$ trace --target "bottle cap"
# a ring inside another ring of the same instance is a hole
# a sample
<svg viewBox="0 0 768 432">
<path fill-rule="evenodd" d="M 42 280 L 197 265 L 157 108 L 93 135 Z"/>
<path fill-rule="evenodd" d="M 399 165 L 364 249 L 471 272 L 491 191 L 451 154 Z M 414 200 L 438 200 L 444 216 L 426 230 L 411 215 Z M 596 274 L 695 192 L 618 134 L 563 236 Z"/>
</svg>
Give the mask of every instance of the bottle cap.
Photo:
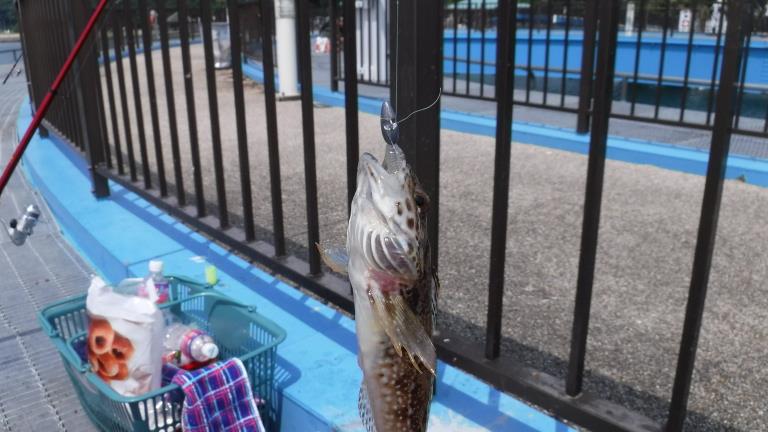
<svg viewBox="0 0 768 432">
<path fill-rule="evenodd" d="M 202 354 L 206 356 L 208 360 L 209 359 L 213 359 L 217 357 L 219 353 L 219 350 L 217 345 L 213 343 L 207 343 L 202 346 L 201 350 Z"/>
<path fill-rule="evenodd" d="M 149 263 L 149 271 L 155 273 L 159 273 L 163 271 L 163 262 L 158 260 L 150 260 Z"/>
</svg>

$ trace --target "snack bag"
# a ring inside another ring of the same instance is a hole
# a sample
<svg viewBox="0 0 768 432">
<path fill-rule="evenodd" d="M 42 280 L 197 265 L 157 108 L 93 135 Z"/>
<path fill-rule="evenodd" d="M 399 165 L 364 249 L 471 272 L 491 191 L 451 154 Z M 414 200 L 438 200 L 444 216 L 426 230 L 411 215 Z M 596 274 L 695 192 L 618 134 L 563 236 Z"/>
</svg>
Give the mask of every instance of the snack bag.
<svg viewBox="0 0 768 432">
<path fill-rule="evenodd" d="M 98 277 L 93 277 L 86 300 L 86 306 L 90 321 L 87 344 L 88 359 L 92 370 L 116 391 L 125 396 L 137 396 L 160 387 L 163 349 L 164 321 L 162 314 L 154 302 L 141 297 L 116 293 Z"/>
</svg>

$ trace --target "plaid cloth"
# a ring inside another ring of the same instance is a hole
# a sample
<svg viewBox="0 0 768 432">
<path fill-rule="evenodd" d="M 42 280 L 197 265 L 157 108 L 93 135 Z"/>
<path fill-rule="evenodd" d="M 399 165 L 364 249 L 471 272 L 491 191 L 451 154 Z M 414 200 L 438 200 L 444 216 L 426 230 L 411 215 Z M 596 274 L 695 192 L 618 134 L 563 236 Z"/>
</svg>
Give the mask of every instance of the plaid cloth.
<svg viewBox="0 0 768 432">
<path fill-rule="evenodd" d="M 265 432 L 259 415 L 245 368 L 237 357 L 223 362 L 218 362 L 203 368 L 192 371 L 179 370 L 171 381 L 181 387 L 185 397 L 182 410 L 182 427 L 185 432 Z"/>
</svg>

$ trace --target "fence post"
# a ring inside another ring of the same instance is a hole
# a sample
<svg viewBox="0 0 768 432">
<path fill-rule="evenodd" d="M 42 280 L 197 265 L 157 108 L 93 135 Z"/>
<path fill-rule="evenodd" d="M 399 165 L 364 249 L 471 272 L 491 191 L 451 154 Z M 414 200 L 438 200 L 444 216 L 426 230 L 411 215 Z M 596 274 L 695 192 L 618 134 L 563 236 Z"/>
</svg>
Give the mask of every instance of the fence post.
<svg viewBox="0 0 768 432">
<path fill-rule="evenodd" d="M 507 236 L 512 125 L 513 111 L 513 102 L 515 45 L 511 37 L 517 33 L 516 17 L 517 13 L 517 0 L 501 0 L 498 5 L 498 34 L 496 64 L 496 100 L 497 110 L 496 143 L 494 162 L 494 176 L 489 281 L 485 347 L 485 357 L 490 360 L 496 359 L 500 352 L 503 306 L 504 277 Z"/>
<path fill-rule="evenodd" d="M 98 172 L 98 168 L 102 167 L 105 163 L 104 146 L 105 142 L 100 123 L 99 100 L 97 90 L 93 84 L 97 82 L 98 65 L 96 56 L 83 56 L 75 60 L 72 71 L 74 79 L 77 113 L 77 124 L 82 132 L 83 146 L 87 153 L 89 161 L 94 195 L 98 198 L 108 197 L 110 193 L 107 178 Z M 74 46 L 76 38 L 76 31 L 84 27 L 87 18 L 86 3 L 69 0 L 63 2 L 65 12 L 69 15 L 68 37 L 70 46 Z M 89 42 L 93 48 L 96 43 L 96 37 L 92 36 Z"/>
<path fill-rule="evenodd" d="M 594 70 L 594 62 L 595 44 L 597 31 L 597 16 L 598 0 L 587 0 L 585 6 L 584 29 L 583 34 L 581 67 L 579 97 L 576 132 L 580 134 L 585 134 L 589 132 L 591 106 Z"/>
<path fill-rule="evenodd" d="M 30 42 L 27 38 L 28 36 L 25 29 L 26 25 L 26 14 L 24 11 L 24 5 L 27 3 L 23 1 L 18 1 L 17 4 L 18 23 L 22 50 L 22 55 L 24 55 L 24 61 L 25 75 L 30 102 L 31 107 L 35 107 L 37 105 L 37 101 L 30 68 L 30 61 L 28 53 L 30 52 L 29 47 Z"/>
<path fill-rule="evenodd" d="M 338 31 L 338 0 L 331 0 L 330 3 L 329 19 L 330 23 L 330 85 L 331 91 L 336 92 L 338 91 Z"/>
<path fill-rule="evenodd" d="M 691 279 L 684 323 L 668 418 L 665 430 L 669 432 L 682 431 L 687 413 L 687 406 L 704 308 L 715 241 L 724 180 L 727 164 L 735 107 L 736 86 L 738 81 L 746 29 L 753 15 L 749 6 L 750 0 L 731 0 L 728 4 L 726 37 L 718 91 L 711 143 L 711 147 L 701 211 Z"/>
<path fill-rule="evenodd" d="M 348 210 L 350 210 L 352 201 L 356 190 L 357 168 L 359 153 L 358 103 L 358 84 L 356 68 L 357 64 L 356 17 L 356 8 L 354 0 L 343 0 L 344 18 L 344 76 L 345 110 L 346 140 L 347 170 Z"/>
<path fill-rule="evenodd" d="M 590 141 L 584 204 L 584 210 L 580 250 L 568 372 L 566 380 L 566 393 L 570 396 L 581 394 L 591 306 L 591 300 L 596 258 L 607 145 L 608 130 L 612 101 L 619 15 L 619 0 L 594 0 L 600 3 L 600 37 L 598 51 L 597 75 L 595 81 L 596 86 Z"/>
<path fill-rule="evenodd" d="M 395 24 L 390 33 L 393 37 L 391 46 L 393 54 L 390 62 L 392 83 L 391 92 L 393 106 L 401 119 L 418 109 L 426 107 L 433 103 L 438 95 L 442 86 L 442 39 L 443 21 L 435 17 L 442 17 L 443 0 L 399 0 L 399 5 L 395 6 L 398 2 L 392 2 L 390 23 Z M 438 250 L 439 194 L 440 128 L 440 105 L 439 100 L 433 107 L 417 114 L 400 126 L 400 138 L 405 154 L 431 201 L 428 232 L 433 264 L 437 265 Z M 397 8 L 403 9 L 397 13 Z"/>
</svg>

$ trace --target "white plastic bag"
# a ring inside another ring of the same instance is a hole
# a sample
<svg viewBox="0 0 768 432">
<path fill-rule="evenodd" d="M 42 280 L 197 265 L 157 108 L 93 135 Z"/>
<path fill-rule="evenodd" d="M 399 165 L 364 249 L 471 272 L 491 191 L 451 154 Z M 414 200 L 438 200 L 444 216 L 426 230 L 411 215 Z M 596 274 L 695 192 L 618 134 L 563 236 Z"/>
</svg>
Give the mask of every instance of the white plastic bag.
<svg viewBox="0 0 768 432">
<path fill-rule="evenodd" d="M 88 357 L 93 371 L 119 393 L 126 396 L 137 396 L 160 387 L 162 362 L 162 342 L 164 334 L 164 321 L 161 312 L 153 301 L 138 296 L 118 294 L 99 277 L 94 277 L 91 281 L 86 301 L 86 307 L 91 321 L 88 333 Z"/>
</svg>

